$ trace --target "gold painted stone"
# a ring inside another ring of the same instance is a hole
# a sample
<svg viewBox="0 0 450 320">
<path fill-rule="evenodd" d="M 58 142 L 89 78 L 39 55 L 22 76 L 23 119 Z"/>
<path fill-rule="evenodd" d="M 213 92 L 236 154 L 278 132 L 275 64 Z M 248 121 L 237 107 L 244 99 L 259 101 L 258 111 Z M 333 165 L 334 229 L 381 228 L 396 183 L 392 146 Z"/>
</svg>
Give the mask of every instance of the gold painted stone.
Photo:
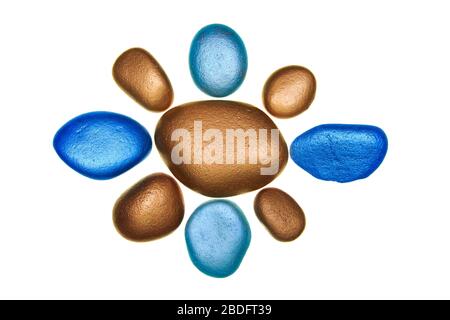
<svg viewBox="0 0 450 320">
<path fill-rule="evenodd" d="M 122 53 L 116 61 L 113 67 L 113 76 L 118 85 L 128 94 L 146 109 L 157 112 L 164 111 L 171 105 L 173 98 L 173 90 L 170 81 L 162 68 L 153 56 L 142 48 L 133 48 Z"/>
<path fill-rule="evenodd" d="M 184 214 L 184 203 L 181 191 L 176 181 L 171 177 L 162 173 L 155 173 L 144 178 L 138 182 L 122 194 L 116 202 L 113 211 L 113 221 L 119 233 L 127 239 L 135 241 L 147 241 L 156 239 L 164 236 L 175 230 L 181 224 Z"/>
<path fill-rule="evenodd" d="M 299 237 L 304 230 L 306 222 L 304 212 L 294 199 L 282 190 L 274 188 L 267 188 L 260 191 L 257 195 L 254 202 L 254 209 L 258 218 L 266 227 L 275 239 L 282 241 L 292 241 Z"/>
<path fill-rule="evenodd" d="M 256 107 L 240 102 L 221 100 L 191 102 L 171 109 L 162 116 L 157 125 L 155 133 L 155 143 L 164 161 L 176 178 L 188 187 L 202 194 L 212 197 L 227 197 L 255 190 L 266 185 L 277 177 L 284 168 L 288 160 L 288 150 L 284 139 L 274 123 L 266 114 Z"/>
<path fill-rule="evenodd" d="M 316 81 L 314 75 L 306 68 L 299 66 L 288 66 L 274 72 L 268 79 L 265 84 L 263 91 L 263 99 L 264 105 L 270 114 L 276 117 L 283 118 L 289 118 L 297 115 L 308 109 L 315 96 L 316 86 Z"/>
</svg>

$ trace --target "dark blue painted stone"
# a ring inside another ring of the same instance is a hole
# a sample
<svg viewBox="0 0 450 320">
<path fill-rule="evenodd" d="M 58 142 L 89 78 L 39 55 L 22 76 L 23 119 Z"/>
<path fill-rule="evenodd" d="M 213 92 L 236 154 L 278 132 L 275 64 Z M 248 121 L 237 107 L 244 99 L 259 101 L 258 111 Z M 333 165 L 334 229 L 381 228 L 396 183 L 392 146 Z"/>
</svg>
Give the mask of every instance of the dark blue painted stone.
<svg viewBox="0 0 450 320">
<path fill-rule="evenodd" d="M 185 235 L 188 251 L 193 264 L 201 271 L 207 275 L 220 278 L 229 276 L 237 270 L 249 246 L 251 239 L 251 231 L 248 223 L 242 211 L 233 202 L 225 200 L 214 200 L 205 203 L 198 207 L 191 216 L 187 223 L 185 231 Z"/>
<path fill-rule="evenodd" d="M 348 182 L 360 179 L 366 178 L 376 170 L 382 162 L 386 154 L 388 146 L 388 141 L 384 131 L 375 126 L 363 125 L 326 124 L 312 128 L 296 138 L 290 148 L 290 155 L 294 162 L 309 173 L 318 179 L 341 182 Z"/>
<path fill-rule="evenodd" d="M 195 36 L 191 44 L 189 60 L 191 74 L 194 81 L 198 88 L 207 94 L 214 97 L 224 97 L 236 91 L 243 81 L 245 77 L 248 65 L 246 48 L 243 42 L 237 33 L 232 29 L 227 26 L 219 24 L 211 24 L 201 29 Z"/>
<path fill-rule="evenodd" d="M 70 167 L 81 174 L 91 178 L 100 180 L 113 178 L 125 172 L 137 164 L 145 158 L 151 150 L 152 144 L 151 137 L 145 128 L 133 119 L 120 114 L 109 112 L 91 112 L 76 117 L 68 122 L 59 129 L 54 138 L 53 144 L 54 148 L 61 159 Z"/>
</svg>

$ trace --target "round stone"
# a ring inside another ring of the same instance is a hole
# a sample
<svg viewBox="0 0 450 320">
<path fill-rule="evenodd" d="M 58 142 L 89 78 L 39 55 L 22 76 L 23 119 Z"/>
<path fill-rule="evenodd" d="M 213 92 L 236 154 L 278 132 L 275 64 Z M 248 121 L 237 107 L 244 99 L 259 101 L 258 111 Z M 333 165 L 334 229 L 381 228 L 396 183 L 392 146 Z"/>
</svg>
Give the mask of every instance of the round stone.
<svg viewBox="0 0 450 320">
<path fill-rule="evenodd" d="M 100 111 L 83 114 L 69 121 L 61 127 L 55 135 L 53 142 L 54 149 L 62 160 L 74 170 L 87 177 L 100 180 L 113 178 L 125 172 L 143 160 L 151 150 L 152 144 L 151 137 L 145 128 L 133 119 L 120 114 Z"/>
<path fill-rule="evenodd" d="M 283 137 L 274 123 L 266 114 L 256 107 L 240 102 L 219 100 L 192 102 L 170 109 L 160 118 L 155 131 L 155 143 L 165 163 L 178 180 L 190 188 L 202 194 L 212 197 L 227 197 L 259 189 L 274 180 L 283 171 L 289 157 L 287 147 Z"/>
<path fill-rule="evenodd" d="M 147 241 L 157 239 L 170 233 L 176 229 L 182 221 L 184 214 L 184 204 L 181 191 L 176 181 L 171 177 L 162 173 L 155 173 L 144 178 L 138 182 L 122 194 L 116 202 L 113 211 L 113 220 L 116 227 L 120 234 L 129 240 L 138 241 Z"/>
<path fill-rule="evenodd" d="M 189 62 L 191 74 L 194 81 L 198 88 L 207 94 L 214 97 L 224 97 L 236 91 L 243 81 L 245 77 L 248 65 L 246 48 L 243 42 L 239 36 L 234 30 L 227 26 L 219 24 L 212 24 L 203 28 L 195 35 L 190 48 Z"/>
<path fill-rule="evenodd" d="M 249 246 L 251 239 L 251 233 L 249 225 L 244 215 L 238 206 L 231 202 L 226 200 L 214 200 L 205 203 L 198 207 L 191 216 L 187 223 L 185 233 L 186 242 L 189 255 L 194 265 L 201 271 L 207 275 L 220 278 L 229 276 L 237 270 L 243 259 Z"/>
<path fill-rule="evenodd" d="M 260 191 L 257 195 L 254 202 L 254 209 L 258 218 L 265 226 L 275 239 L 282 241 L 292 241 L 299 237 L 304 230 L 306 222 L 304 212 L 295 200 L 289 195 L 280 189 L 272 188 L 267 188 Z"/>
<path fill-rule="evenodd" d="M 297 115 L 308 109 L 315 96 L 316 86 L 316 81 L 314 75 L 306 68 L 299 66 L 289 66 L 278 70 L 272 74 L 266 82 L 263 91 L 263 99 L 264 105 L 269 113 L 276 117 L 283 118 L 289 118 Z"/>
</svg>

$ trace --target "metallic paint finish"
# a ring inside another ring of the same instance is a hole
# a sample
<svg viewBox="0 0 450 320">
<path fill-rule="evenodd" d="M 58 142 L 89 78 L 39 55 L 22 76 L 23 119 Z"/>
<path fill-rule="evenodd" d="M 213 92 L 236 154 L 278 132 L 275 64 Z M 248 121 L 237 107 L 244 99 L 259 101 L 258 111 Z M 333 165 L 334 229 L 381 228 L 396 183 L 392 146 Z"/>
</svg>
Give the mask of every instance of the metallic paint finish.
<svg viewBox="0 0 450 320">
<path fill-rule="evenodd" d="M 171 105 L 173 98 L 173 92 L 171 84 L 166 74 L 155 58 L 149 53 L 143 49 L 139 48 L 133 48 L 122 53 L 116 61 L 113 67 L 113 77 L 119 86 L 136 101 L 148 110 L 158 112 L 166 110 Z"/>
<path fill-rule="evenodd" d="M 263 91 L 263 103 L 269 113 L 276 117 L 283 118 L 289 118 L 297 115 L 308 109 L 315 96 L 316 86 L 316 81 L 314 75 L 306 68 L 299 66 L 288 66 L 274 72 L 268 79 L 265 84 Z"/>
<path fill-rule="evenodd" d="M 122 194 L 116 202 L 113 211 L 113 221 L 116 228 L 121 235 L 126 238 L 133 241 L 147 241 L 157 239 L 166 235 L 173 231 L 181 224 L 184 214 L 184 205 L 182 193 L 176 181 L 171 177 L 162 173 L 155 173 L 144 178 L 138 182 Z"/>
<path fill-rule="evenodd" d="M 53 143 L 54 148 L 58 155 L 66 164 L 79 173 L 90 178 L 102 180 L 114 178 L 128 170 L 143 160 L 148 154 L 152 147 L 151 137 L 145 128 L 134 120 L 126 116 L 116 113 L 100 111 L 83 114 L 69 121 L 61 127 L 55 135 Z"/>
<path fill-rule="evenodd" d="M 233 101 L 219 100 L 210 100 L 187 103 L 169 110 L 160 118 L 155 131 L 155 143 L 165 163 L 176 178 L 188 187 L 202 194 L 212 197 L 227 197 L 255 190 L 265 186 L 277 177 L 285 167 L 288 160 L 288 150 L 283 137 L 279 131 L 279 154 L 276 160 L 280 163 L 278 173 L 274 175 L 261 175 L 260 169 L 267 166 L 259 161 L 255 164 L 251 164 L 247 161 L 243 164 L 204 164 L 173 164 L 171 157 L 171 151 L 178 142 L 170 140 L 172 133 L 175 129 L 184 128 L 188 130 L 192 137 L 194 129 L 194 121 L 202 121 L 204 131 L 210 128 L 220 130 L 225 137 L 226 129 L 257 129 L 278 129 L 272 120 L 261 110 L 248 104 Z M 203 142 L 202 149 L 207 146 L 209 142 Z M 276 158 L 270 152 L 269 159 Z M 194 148 L 192 148 L 192 158 L 194 158 Z M 247 160 L 249 155 L 246 151 Z"/>
<path fill-rule="evenodd" d="M 299 237 L 304 230 L 306 222 L 304 212 L 293 198 L 282 190 L 274 188 L 267 188 L 260 191 L 257 195 L 254 202 L 254 209 L 258 218 L 266 227 L 273 237 L 280 241 L 292 241 Z"/>
<path fill-rule="evenodd" d="M 378 127 L 366 125 L 330 124 L 326 124 L 312 128 L 296 138 L 290 148 L 290 155 L 294 162 L 309 173 L 315 177 L 322 180 L 335 181 L 343 183 L 365 178 L 372 174 L 380 165 L 384 159 L 387 152 L 388 142 L 386 134 Z"/>
<path fill-rule="evenodd" d="M 192 42 L 189 55 L 189 64 L 192 77 L 198 88 L 207 94 L 214 97 L 224 97 L 236 91 L 242 83 L 246 75 L 248 64 L 246 48 L 243 42 L 237 33 L 232 29 L 227 26 L 219 24 L 211 24 L 201 29 L 195 36 Z"/>
<path fill-rule="evenodd" d="M 237 205 L 230 201 L 224 200 L 214 200 L 205 203 L 198 207 L 191 216 L 186 224 L 185 235 L 186 242 L 189 255 L 194 265 L 201 271 L 209 276 L 221 278 L 229 276 L 237 270 L 241 263 L 246 253 L 251 241 L 251 232 L 250 227 L 245 216 Z"/>
</svg>

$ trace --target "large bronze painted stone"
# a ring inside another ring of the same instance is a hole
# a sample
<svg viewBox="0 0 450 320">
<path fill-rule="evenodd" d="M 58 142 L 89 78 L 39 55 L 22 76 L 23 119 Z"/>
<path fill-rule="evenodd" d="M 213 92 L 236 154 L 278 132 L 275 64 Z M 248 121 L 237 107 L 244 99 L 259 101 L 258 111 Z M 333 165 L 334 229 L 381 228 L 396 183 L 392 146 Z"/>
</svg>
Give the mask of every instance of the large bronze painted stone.
<svg viewBox="0 0 450 320">
<path fill-rule="evenodd" d="M 212 197 L 227 197 L 255 190 L 265 186 L 277 177 L 285 166 L 288 160 L 288 150 L 284 139 L 274 123 L 263 111 L 251 105 L 239 102 L 220 100 L 190 102 L 168 110 L 161 118 L 157 125 L 155 133 L 155 143 L 163 159 L 176 178 L 188 187 L 202 194 Z"/>
</svg>

